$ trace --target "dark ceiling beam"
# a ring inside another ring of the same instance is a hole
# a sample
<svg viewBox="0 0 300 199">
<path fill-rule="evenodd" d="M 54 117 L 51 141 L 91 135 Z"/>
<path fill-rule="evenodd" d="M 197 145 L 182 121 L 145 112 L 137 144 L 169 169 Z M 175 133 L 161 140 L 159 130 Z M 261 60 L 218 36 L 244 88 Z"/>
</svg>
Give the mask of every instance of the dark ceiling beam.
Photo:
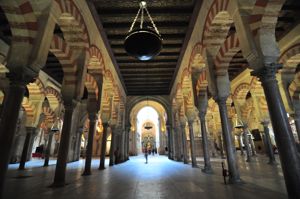
<svg viewBox="0 0 300 199">
<path fill-rule="evenodd" d="M 147 78 L 150 77 L 156 77 L 157 75 L 158 74 L 144 73 L 143 74 L 139 74 L 138 78 L 139 77 Z M 124 78 L 129 77 L 134 77 L 138 76 L 135 74 L 125 73 L 123 74 L 122 74 Z M 172 77 L 173 73 L 162 73 L 164 74 L 159 74 L 160 77 Z"/>
<path fill-rule="evenodd" d="M 167 55 L 174 56 L 178 56 L 179 54 L 179 52 L 160 52 L 158 56 L 169 56 Z M 122 56 L 127 56 L 129 55 L 125 52 L 121 53 L 115 53 L 115 57 Z"/>
<path fill-rule="evenodd" d="M 183 40 L 182 38 L 174 38 L 172 39 L 165 39 L 162 41 L 163 47 L 164 45 L 173 44 L 182 44 Z M 120 39 L 111 39 L 110 42 L 111 45 L 123 45 L 124 43 L 124 38 Z"/>
<path fill-rule="evenodd" d="M 132 63 L 133 62 L 127 63 L 119 63 L 119 66 L 122 67 L 126 67 L 130 68 L 131 67 L 135 67 L 139 66 L 140 68 L 143 67 L 148 67 L 150 65 L 154 67 L 161 67 L 173 65 L 176 65 L 176 61 L 170 62 L 153 62 L 149 61 L 145 62 L 138 62 L 139 61 Z"/>
<path fill-rule="evenodd" d="M 186 28 L 177 28 L 173 26 L 169 26 L 171 27 L 163 27 L 159 28 L 159 31 L 162 36 L 163 40 L 164 38 L 164 34 L 184 34 L 186 32 Z M 123 28 L 119 28 L 115 27 L 117 28 L 107 29 L 105 31 L 107 35 L 120 35 L 120 34 L 125 36 L 128 33 L 129 27 Z"/>
<path fill-rule="evenodd" d="M 166 15 L 171 14 L 177 13 L 178 14 L 186 14 L 191 13 L 193 8 L 189 6 L 189 7 L 178 6 L 174 5 L 171 7 L 162 7 L 164 8 L 158 7 L 151 7 L 151 5 L 149 5 L 148 8 L 150 13 L 160 14 Z M 131 8 L 115 8 L 112 6 L 105 8 L 102 6 L 103 4 L 97 8 L 97 12 L 99 15 L 114 14 L 128 14 L 130 16 L 135 17 L 136 14 L 139 8 L 138 5 L 135 6 Z"/>
<path fill-rule="evenodd" d="M 165 72 L 169 72 L 174 71 L 174 68 L 148 68 L 146 69 L 143 68 L 139 69 L 120 69 L 121 72 L 124 73 L 122 72 L 127 72 L 132 73 L 130 72 L 143 73 L 141 72 L 148 73 L 152 73 L 157 72 L 159 74 Z"/>
<path fill-rule="evenodd" d="M 133 57 L 129 56 L 116 56 L 116 59 L 118 63 L 128 63 L 126 62 L 131 63 L 133 61 L 137 61 L 137 59 Z M 178 55 L 172 56 L 163 56 L 159 55 L 155 57 L 154 60 L 158 62 L 167 60 L 167 61 L 171 60 L 175 60 L 175 62 L 178 58 Z M 147 61 L 142 62 L 140 61 L 138 62 L 143 63 L 147 63 Z"/>
<path fill-rule="evenodd" d="M 175 13 L 169 13 L 168 15 L 164 15 L 155 13 L 151 13 L 151 16 L 155 22 L 156 23 L 169 21 L 173 21 L 182 22 L 189 21 L 190 17 L 190 14 L 188 13 L 179 15 Z M 103 24 L 110 23 L 128 23 L 129 20 L 132 24 L 133 19 L 126 14 L 117 14 L 119 15 L 113 14 L 104 14 L 100 13 L 101 15 L 101 20 Z M 148 20 L 148 18 L 145 19 Z"/>
<path fill-rule="evenodd" d="M 180 28 L 185 27 L 188 25 L 188 21 L 175 21 L 177 20 L 170 21 L 164 20 L 166 21 L 157 21 L 154 19 L 152 20 L 155 20 L 155 25 L 160 28 L 159 29 L 167 27 L 167 28 L 169 27 Z M 126 28 L 129 30 L 130 26 L 131 27 L 132 22 L 129 18 L 127 22 L 116 22 L 103 22 L 103 27 L 106 29 L 113 29 Z M 152 26 L 149 21 L 145 21 L 144 24 L 145 26 L 150 25 Z"/>
</svg>

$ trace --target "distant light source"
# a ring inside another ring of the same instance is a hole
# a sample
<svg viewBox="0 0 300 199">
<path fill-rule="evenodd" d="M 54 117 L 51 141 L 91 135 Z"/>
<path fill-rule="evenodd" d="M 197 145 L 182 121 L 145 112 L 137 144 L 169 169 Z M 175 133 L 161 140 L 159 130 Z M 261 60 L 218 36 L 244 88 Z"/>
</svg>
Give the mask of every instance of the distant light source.
<svg viewBox="0 0 300 199">
<path fill-rule="evenodd" d="M 125 49 L 128 54 L 142 61 L 150 60 L 151 59 L 157 55 L 158 55 L 161 50 L 162 46 L 162 39 L 157 28 L 156 27 L 147 9 L 146 3 L 145 1 L 141 1 L 140 3 L 140 7 L 136 16 L 125 39 L 124 44 Z M 144 19 L 144 12 L 145 10 L 150 20 L 153 27 L 151 28 L 148 27 L 146 28 L 143 27 Z M 139 16 L 141 12 L 141 18 L 140 27 L 135 29 L 133 29 L 137 19 Z"/>
</svg>

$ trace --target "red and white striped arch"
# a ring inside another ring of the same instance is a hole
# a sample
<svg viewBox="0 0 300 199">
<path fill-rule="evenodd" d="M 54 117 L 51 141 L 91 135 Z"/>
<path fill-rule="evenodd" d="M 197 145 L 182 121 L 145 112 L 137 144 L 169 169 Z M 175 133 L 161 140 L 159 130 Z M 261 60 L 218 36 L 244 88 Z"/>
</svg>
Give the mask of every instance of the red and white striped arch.
<svg viewBox="0 0 300 199">
<path fill-rule="evenodd" d="M 190 57 L 189 68 L 199 68 L 200 69 L 205 67 L 205 61 L 203 57 L 203 45 L 199 42 L 194 45 L 196 46 L 194 46 Z M 192 69 L 188 69 L 190 70 Z"/>
<path fill-rule="evenodd" d="M 290 47 L 282 53 L 279 59 L 279 63 L 282 63 L 283 65 L 283 69 L 282 71 L 283 73 L 294 74 L 298 64 L 300 63 L 300 43 L 298 43 Z"/>
<path fill-rule="evenodd" d="M 61 65 L 64 73 L 64 80 L 63 80 L 65 85 L 75 85 L 77 82 L 77 65 L 74 59 L 72 51 L 69 46 L 64 40 L 59 37 L 55 35 L 54 35 L 51 43 L 50 50 L 57 58 Z"/>
<path fill-rule="evenodd" d="M 228 71 L 229 65 L 232 59 L 237 52 L 240 51 L 239 42 L 239 38 L 238 40 L 237 34 L 233 34 L 229 36 L 222 45 L 217 54 L 216 58 L 214 62 L 216 71 L 216 75 L 221 75 L 219 76 L 225 75 Z"/>
<path fill-rule="evenodd" d="M 64 34 L 64 38 L 68 44 L 72 49 L 77 49 L 88 48 L 89 44 L 89 39 L 87 30 L 85 22 L 83 17 L 82 16 L 80 11 L 72 0 L 54 0 L 52 6 L 52 11 L 57 13 L 58 17 L 57 21 L 61 29 Z"/>
<path fill-rule="evenodd" d="M 0 1 L 0 5 L 5 14 L 7 19 L 9 23 L 12 34 L 12 42 L 28 43 L 32 45 L 35 39 L 37 34 L 38 26 L 37 20 L 35 15 L 30 1 L 22 0 L 19 1 L 15 0 L 8 0 L 6 1 Z M 28 50 L 30 49 L 25 49 Z"/>
<path fill-rule="evenodd" d="M 227 10 L 228 8 L 229 0 L 215 0 L 212 4 L 206 17 L 203 31 L 202 42 L 205 47 L 209 49 L 210 49 L 210 53 L 214 56 L 217 54 L 219 46 L 223 43 L 227 36 L 230 27 L 233 22 L 232 18 L 229 14 Z"/>
<path fill-rule="evenodd" d="M 89 47 L 89 51 L 88 55 L 89 55 L 87 68 L 91 74 L 94 73 L 98 74 L 99 73 L 104 74 L 105 68 L 105 66 L 101 52 L 99 49 L 99 48 L 94 45 L 93 45 Z"/>
<path fill-rule="evenodd" d="M 97 101 L 98 99 L 98 95 L 99 91 L 97 83 L 94 78 L 93 76 L 88 73 L 87 72 L 86 78 L 85 85 L 88 91 L 88 97 L 89 99 Z"/>
<path fill-rule="evenodd" d="M 207 77 L 206 70 L 203 70 L 200 74 L 198 79 L 197 82 L 196 87 L 197 95 L 201 92 L 206 92 L 207 86 L 208 86 L 208 82 Z"/>
<path fill-rule="evenodd" d="M 47 98 L 49 102 L 50 106 L 54 111 L 58 105 L 63 102 L 62 99 L 61 93 L 60 93 L 55 89 L 51 87 L 50 88 L 49 86 L 45 88 L 45 95 Z"/>
<path fill-rule="evenodd" d="M 233 98 L 239 100 L 245 100 L 247 95 L 250 90 L 251 86 L 250 88 L 250 84 L 246 83 L 241 83 L 241 84 L 237 86 L 233 93 Z"/>
</svg>

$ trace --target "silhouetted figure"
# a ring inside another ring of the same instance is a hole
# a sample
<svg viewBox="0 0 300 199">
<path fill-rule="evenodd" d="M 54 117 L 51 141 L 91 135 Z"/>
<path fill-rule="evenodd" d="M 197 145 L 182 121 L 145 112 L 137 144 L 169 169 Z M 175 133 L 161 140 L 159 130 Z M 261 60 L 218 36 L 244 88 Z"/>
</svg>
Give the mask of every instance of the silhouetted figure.
<svg viewBox="0 0 300 199">
<path fill-rule="evenodd" d="M 153 157 L 154 156 L 155 150 L 153 147 L 152 152 Z"/>
<path fill-rule="evenodd" d="M 145 162 L 147 165 L 148 161 L 148 152 L 146 148 L 145 150 L 145 156 L 146 162 Z"/>
</svg>

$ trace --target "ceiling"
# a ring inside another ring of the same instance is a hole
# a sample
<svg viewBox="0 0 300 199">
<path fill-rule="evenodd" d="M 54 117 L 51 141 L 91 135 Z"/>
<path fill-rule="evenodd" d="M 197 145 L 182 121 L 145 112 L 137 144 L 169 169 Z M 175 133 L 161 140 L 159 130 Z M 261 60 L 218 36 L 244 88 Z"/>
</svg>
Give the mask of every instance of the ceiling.
<svg viewBox="0 0 300 199">
<path fill-rule="evenodd" d="M 188 0 L 180 1 L 176 0 L 160 1 L 147 1 L 147 8 L 163 39 L 163 48 L 159 55 L 153 59 L 148 61 L 140 61 L 126 54 L 124 47 L 124 40 L 133 21 L 138 11 L 140 1 L 136 0 L 124 0 L 120 1 L 100 0 L 92 0 L 93 4 L 96 10 L 96 16 L 103 27 L 116 62 L 127 91 L 127 95 L 169 95 L 170 89 L 181 53 L 186 36 L 188 31 L 188 27 L 191 22 L 193 11 L 197 1 L 193 0 Z M 150 20 L 145 16 L 146 27 Z"/>
<path fill-rule="evenodd" d="M 127 55 L 123 46 L 124 39 L 129 28 L 138 10 L 140 1 L 136 0 L 90 0 L 91 4 L 94 8 L 95 12 L 91 9 L 96 22 L 102 27 L 104 37 L 107 37 L 108 50 L 110 51 L 118 73 L 120 74 L 120 78 L 124 83 L 128 95 L 168 95 L 172 84 L 176 75 L 178 64 L 185 49 L 186 41 L 189 36 L 191 28 L 194 24 L 193 18 L 200 8 L 201 1 L 191 0 L 159 0 L 147 1 L 148 5 L 148 9 L 153 19 L 163 38 L 163 48 L 161 52 L 155 59 L 148 61 L 139 61 Z M 287 0 L 281 9 L 276 28 L 276 37 L 278 41 L 300 22 L 300 0 Z M 46 64 L 42 70 L 62 84 L 63 74 L 60 63 L 52 53 L 49 53 Z M 229 77 L 232 80 L 246 68 L 247 62 L 239 51 L 231 61 L 229 67 Z M 9 45 L 11 44 L 12 32 L 11 34 L 10 25 L 1 7 L 0 8 L 0 39 Z M 63 33 L 57 24 L 53 33 L 63 38 Z M 228 36 L 236 31 L 232 24 Z"/>
</svg>

